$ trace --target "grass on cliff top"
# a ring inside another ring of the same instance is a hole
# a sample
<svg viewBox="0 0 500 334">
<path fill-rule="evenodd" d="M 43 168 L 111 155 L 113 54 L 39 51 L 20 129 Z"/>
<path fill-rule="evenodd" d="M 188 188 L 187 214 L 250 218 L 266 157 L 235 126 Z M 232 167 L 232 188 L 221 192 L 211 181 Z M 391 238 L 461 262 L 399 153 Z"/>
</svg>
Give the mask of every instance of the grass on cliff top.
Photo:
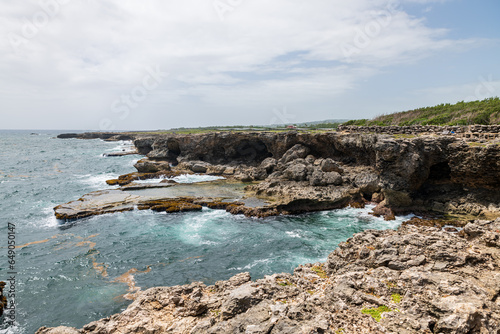
<svg viewBox="0 0 500 334">
<path fill-rule="evenodd" d="M 365 119 L 348 121 L 342 125 L 375 126 L 398 126 L 421 125 L 471 125 L 475 124 L 488 125 L 500 124 L 500 98 L 499 97 L 489 98 L 479 101 L 466 102 L 462 101 L 455 104 L 441 104 L 436 106 L 420 108 L 412 110 L 379 116 L 371 120 Z"/>
<path fill-rule="evenodd" d="M 392 310 L 388 307 L 384 305 L 381 305 L 380 307 L 374 308 L 369 309 L 365 308 L 361 310 L 361 313 L 370 315 L 379 323 L 382 317 L 382 313 L 387 312 L 391 312 Z"/>
<path fill-rule="evenodd" d="M 196 134 L 205 133 L 228 132 L 260 132 L 258 131 L 267 132 L 278 132 L 295 131 L 318 132 L 322 132 L 335 129 L 342 123 L 318 123 L 320 124 L 301 125 L 300 127 L 290 128 L 283 126 L 276 127 L 256 126 L 232 126 L 210 127 L 184 128 L 177 128 L 168 130 L 148 131 L 142 131 L 136 133 L 149 135 L 170 134 Z"/>
</svg>

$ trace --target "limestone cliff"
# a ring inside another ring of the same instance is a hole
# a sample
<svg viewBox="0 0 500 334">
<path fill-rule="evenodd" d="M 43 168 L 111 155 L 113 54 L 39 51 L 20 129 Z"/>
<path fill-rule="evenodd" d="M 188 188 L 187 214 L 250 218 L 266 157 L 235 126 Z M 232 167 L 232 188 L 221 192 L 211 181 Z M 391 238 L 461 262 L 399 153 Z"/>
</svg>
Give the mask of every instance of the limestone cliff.
<svg viewBox="0 0 500 334">
<path fill-rule="evenodd" d="M 303 190 L 310 186 L 316 186 L 306 198 L 312 199 L 321 193 L 330 191 L 328 187 L 346 185 L 355 190 L 360 190 L 360 194 L 369 201 L 375 193 L 377 198 L 386 200 L 382 205 L 398 211 L 411 210 L 459 214 L 482 215 L 491 218 L 500 216 L 500 143 L 496 141 L 472 142 L 450 135 L 436 135 L 404 136 L 377 134 L 309 133 L 290 132 L 284 133 L 263 132 L 174 135 L 138 136 L 134 143 L 140 153 L 146 155 L 151 162 L 168 161 L 175 164 L 194 162 L 205 165 L 199 171 L 215 174 L 228 166 L 239 168 L 244 180 L 266 180 L 259 186 L 254 187 L 254 191 L 271 196 L 285 197 L 297 187 Z M 326 159 L 334 163 L 344 172 L 343 181 L 329 182 L 324 180 L 325 176 L 317 167 Z M 277 182 L 289 186 L 280 191 L 271 186 Z"/>
</svg>

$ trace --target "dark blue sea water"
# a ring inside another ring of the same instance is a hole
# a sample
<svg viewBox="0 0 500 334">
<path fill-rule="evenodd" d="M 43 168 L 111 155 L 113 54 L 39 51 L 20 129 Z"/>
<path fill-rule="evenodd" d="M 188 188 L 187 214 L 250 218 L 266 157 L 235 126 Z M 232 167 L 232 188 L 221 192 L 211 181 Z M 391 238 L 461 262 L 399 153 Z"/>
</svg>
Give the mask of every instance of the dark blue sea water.
<svg viewBox="0 0 500 334">
<path fill-rule="evenodd" d="M 16 326 L 11 327 L 4 323 L 0 328 L 0 333 L 32 333 L 42 326 L 64 325 L 77 327 L 121 311 L 127 307 L 134 292 L 155 286 L 168 286 L 200 281 L 211 284 L 218 280 L 227 279 L 238 272 L 249 271 L 254 279 L 277 272 L 291 272 L 300 263 L 324 261 L 337 244 L 361 230 L 395 228 L 405 217 L 389 223 L 368 215 L 369 209 L 347 209 L 307 214 L 298 216 L 255 219 L 232 215 L 220 210 L 205 209 L 201 212 L 172 214 L 137 211 L 93 217 L 66 224 L 55 220 L 52 208 L 59 204 L 78 199 L 83 194 L 108 187 L 104 181 L 134 171 L 133 164 L 140 156 L 104 157 L 102 153 L 120 150 L 131 143 L 95 140 L 55 139 L 56 135 L 65 131 L 37 131 L 38 135 L 31 135 L 31 131 L 0 131 L 0 281 L 8 278 L 7 236 L 9 223 L 15 224 L 16 239 Z"/>
</svg>

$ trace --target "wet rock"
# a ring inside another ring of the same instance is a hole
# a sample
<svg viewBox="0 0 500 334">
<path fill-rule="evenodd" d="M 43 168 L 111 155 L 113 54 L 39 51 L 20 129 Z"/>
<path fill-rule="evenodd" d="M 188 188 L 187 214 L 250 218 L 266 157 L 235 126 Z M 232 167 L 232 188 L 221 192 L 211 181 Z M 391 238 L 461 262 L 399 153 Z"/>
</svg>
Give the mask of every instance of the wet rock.
<svg viewBox="0 0 500 334">
<path fill-rule="evenodd" d="M 192 171 L 196 173 L 203 173 L 207 172 L 207 171 L 210 166 L 211 165 L 207 163 L 202 161 L 193 161 L 189 163 L 189 166 Z"/>
<path fill-rule="evenodd" d="M 385 205 L 393 210 L 414 208 L 420 212 L 436 211 L 447 214 L 480 216 L 486 219 L 500 216 L 500 180 L 500 167 L 497 163 L 500 159 L 500 145 L 470 145 L 469 139 L 455 136 L 436 136 L 398 137 L 381 134 L 385 132 L 409 134 L 412 130 L 407 127 L 386 129 L 368 127 L 365 133 L 341 133 L 255 132 L 188 134 L 133 135 L 135 145 L 139 153 L 149 155 L 150 160 L 170 162 L 174 165 L 178 162 L 201 162 L 225 168 L 195 167 L 196 172 L 223 175 L 247 174 L 253 180 L 264 181 L 264 174 L 248 169 L 261 167 L 275 178 L 289 168 L 294 161 L 308 167 L 306 178 L 294 173 L 298 182 L 309 181 L 306 187 L 316 187 L 310 184 L 322 184 L 318 175 L 311 179 L 316 166 L 327 172 L 331 170 L 338 172 L 343 176 L 343 184 L 356 188 L 364 198 L 369 199 L 374 192 L 394 191 L 408 194 L 411 204 L 406 206 L 390 197 Z M 90 133 L 78 138 L 113 138 L 118 133 Z M 270 196 L 282 196 L 280 188 L 275 185 L 265 191 Z M 435 128 L 424 133 L 440 133 Z M 310 192 L 304 188 L 302 193 Z M 245 182 L 251 179 L 244 177 Z"/>
<path fill-rule="evenodd" d="M 138 161 L 134 166 L 140 174 L 141 173 L 156 173 L 160 171 L 169 171 L 171 170 L 170 165 L 168 162 L 162 162 L 150 161 L 150 160 L 146 158 Z"/>
<path fill-rule="evenodd" d="M 214 166 L 212 165 L 208 167 L 206 173 L 210 175 L 220 175 L 225 174 L 227 167 L 222 165 L 218 165 Z"/>
</svg>

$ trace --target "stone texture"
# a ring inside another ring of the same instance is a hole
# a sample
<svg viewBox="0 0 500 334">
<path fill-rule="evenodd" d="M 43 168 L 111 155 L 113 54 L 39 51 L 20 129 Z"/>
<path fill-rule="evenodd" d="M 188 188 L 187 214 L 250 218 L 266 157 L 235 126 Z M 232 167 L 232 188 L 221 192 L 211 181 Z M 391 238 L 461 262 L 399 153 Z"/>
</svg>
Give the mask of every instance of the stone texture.
<svg viewBox="0 0 500 334">
<path fill-rule="evenodd" d="M 461 233 L 449 233 L 439 228 L 406 224 L 397 230 L 368 230 L 354 235 L 331 253 L 325 263 L 307 264 L 296 268 L 293 274 L 275 274 L 252 282 L 248 273 L 241 273 L 226 281 L 220 281 L 211 287 L 198 282 L 182 286 L 152 288 L 145 291 L 123 312 L 91 323 L 78 330 L 60 327 L 52 329 L 42 328 L 36 334 L 77 333 L 239 333 L 496 333 L 500 332 L 500 219 L 493 221 L 475 221 L 466 225 Z M 372 309 L 379 310 L 380 321 L 365 313 Z"/>
</svg>

